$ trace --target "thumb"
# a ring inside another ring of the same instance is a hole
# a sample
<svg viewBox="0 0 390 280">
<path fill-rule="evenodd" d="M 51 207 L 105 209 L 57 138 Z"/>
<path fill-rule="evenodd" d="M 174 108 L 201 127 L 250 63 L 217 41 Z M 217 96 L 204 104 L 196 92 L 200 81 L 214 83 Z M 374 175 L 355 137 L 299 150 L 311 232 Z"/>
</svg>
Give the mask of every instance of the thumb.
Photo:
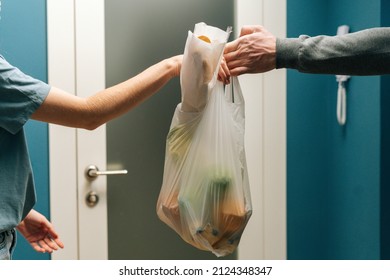
<svg viewBox="0 0 390 280">
<path fill-rule="evenodd" d="M 257 32 L 260 32 L 262 30 L 262 26 L 256 25 L 246 25 L 241 28 L 240 37 L 243 36 Z"/>
</svg>

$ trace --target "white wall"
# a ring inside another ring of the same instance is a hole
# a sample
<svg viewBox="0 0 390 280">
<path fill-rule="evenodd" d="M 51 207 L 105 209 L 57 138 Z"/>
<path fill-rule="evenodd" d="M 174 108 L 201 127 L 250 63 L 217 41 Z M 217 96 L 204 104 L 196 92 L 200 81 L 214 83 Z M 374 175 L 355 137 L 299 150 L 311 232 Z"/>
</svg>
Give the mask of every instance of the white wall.
<svg viewBox="0 0 390 280">
<path fill-rule="evenodd" d="M 265 74 L 255 74 L 239 76 L 245 100 L 246 108 L 246 146 L 247 160 L 253 206 L 253 214 L 243 235 L 239 248 L 239 259 L 286 259 L 286 95 L 286 72 L 278 70 Z M 286 37 L 286 0 L 267 1 L 251 0 L 236 0 L 236 13 L 235 36 L 239 36 L 241 27 L 245 25 L 262 25 L 277 36 Z"/>
</svg>

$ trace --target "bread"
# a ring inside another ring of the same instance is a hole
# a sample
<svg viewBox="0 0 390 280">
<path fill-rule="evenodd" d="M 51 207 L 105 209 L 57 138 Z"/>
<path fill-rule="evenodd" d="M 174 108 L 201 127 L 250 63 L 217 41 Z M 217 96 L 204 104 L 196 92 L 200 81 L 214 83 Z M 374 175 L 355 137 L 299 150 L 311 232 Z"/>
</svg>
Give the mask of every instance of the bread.
<svg viewBox="0 0 390 280">
<path fill-rule="evenodd" d="M 211 41 L 207 36 L 201 35 L 199 36 L 198 37 L 198 38 L 208 43 L 211 43 Z"/>
</svg>

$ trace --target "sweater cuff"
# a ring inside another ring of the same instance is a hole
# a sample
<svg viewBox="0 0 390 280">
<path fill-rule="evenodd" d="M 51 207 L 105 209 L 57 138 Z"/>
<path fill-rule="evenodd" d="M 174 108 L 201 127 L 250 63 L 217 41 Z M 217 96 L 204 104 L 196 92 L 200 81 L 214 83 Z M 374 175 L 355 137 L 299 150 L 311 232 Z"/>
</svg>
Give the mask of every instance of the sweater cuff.
<svg viewBox="0 0 390 280">
<path fill-rule="evenodd" d="M 302 43 L 302 42 L 303 41 L 298 38 L 285 38 L 283 39 L 277 38 L 276 43 L 276 69 L 283 68 L 288 68 L 297 69 L 298 67 L 298 62 L 299 50 Z"/>
</svg>

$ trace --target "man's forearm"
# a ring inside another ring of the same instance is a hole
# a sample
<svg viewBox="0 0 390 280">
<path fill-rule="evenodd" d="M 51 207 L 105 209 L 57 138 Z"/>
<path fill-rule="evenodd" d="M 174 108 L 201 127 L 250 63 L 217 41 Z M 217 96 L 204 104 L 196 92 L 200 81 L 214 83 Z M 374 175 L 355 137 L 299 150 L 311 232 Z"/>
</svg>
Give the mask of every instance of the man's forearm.
<svg viewBox="0 0 390 280">
<path fill-rule="evenodd" d="M 277 39 L 276 50 L 277 55 L 276 68 L 288 68 L 295 69 L 301 72 L 310 73 L 335 74 L 362 75 L 371 75 L 390 74 L 390 28 L 374 28 L 341 36 L 321 36 L 311 37 L 302 35 L 298 38 Z"/>
</svg>

